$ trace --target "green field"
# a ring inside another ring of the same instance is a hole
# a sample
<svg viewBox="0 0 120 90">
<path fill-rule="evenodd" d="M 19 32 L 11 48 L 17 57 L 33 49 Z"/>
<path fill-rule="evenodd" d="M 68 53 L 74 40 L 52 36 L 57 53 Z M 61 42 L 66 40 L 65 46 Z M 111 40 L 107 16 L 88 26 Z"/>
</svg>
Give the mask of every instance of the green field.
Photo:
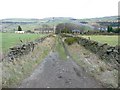
<svg viewBox="0 0 120 90">
<path fill-rule="evenodd" d="M 22 40 L 23 42 L 23 43 L 34 40 L 36 39 L 44 36 L 48 34 L 22 34 L 8 33 L 0 33 L 0 43 L 3 43 L 0 45 L 0 49 L 1 47 L 3 51 L 5 51 L 9 49 L 10 47 L 21 44 L 22 42 L 19 41 Z"/>
<path fill-rule="evenodd" d="M 118 36 L 116 35 L 85 35 L 81 36 L 88 39 L 89 36 L 91 40 L 97 41 L 101 43 L 107 43 L 109 45 L 114 46 L 118 45 Z"/>
</svg>

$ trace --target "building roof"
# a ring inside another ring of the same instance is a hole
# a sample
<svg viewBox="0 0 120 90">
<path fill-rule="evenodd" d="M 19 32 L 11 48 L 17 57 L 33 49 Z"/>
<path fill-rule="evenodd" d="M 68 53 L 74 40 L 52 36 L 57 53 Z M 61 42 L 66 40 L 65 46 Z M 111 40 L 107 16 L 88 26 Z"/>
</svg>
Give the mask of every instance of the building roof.
<svg viewBox="0 0 120 90">
<path fill-rule="evenodd" d="M 71 31 L 73 32 L 80 32 L 80 30 L 75 29 L 73 30 Z"/>
</svg>

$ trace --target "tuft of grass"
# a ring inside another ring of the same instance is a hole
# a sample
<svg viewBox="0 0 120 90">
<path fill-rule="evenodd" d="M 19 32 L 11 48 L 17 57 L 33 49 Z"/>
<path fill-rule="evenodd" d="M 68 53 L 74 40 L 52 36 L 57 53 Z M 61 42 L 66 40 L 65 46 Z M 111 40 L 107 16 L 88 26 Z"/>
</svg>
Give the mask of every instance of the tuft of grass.
<svg viewBox="0 0 120 90">
<path fill-rule="evenodd" d="M 70 45 L 76 42 L 77 40 L 77 38 L 75 37 L 67 37 L 65 40 L 65 42 L 69 45 Z"/>
</svg>

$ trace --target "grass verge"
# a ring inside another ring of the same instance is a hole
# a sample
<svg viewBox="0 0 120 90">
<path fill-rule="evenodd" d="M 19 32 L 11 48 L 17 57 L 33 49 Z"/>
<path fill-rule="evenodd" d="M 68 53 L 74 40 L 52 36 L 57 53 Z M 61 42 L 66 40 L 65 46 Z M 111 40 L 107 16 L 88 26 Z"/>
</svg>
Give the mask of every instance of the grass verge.
<svg viewBox="0 0 120 90">
<path fill-rule="evenodd" d="M 95 78 L 102 83 L 105 87 L 112 88 L 117 88 L 118 86 L 118 70 L 114 69 L 107 64 L 102 60 L 98 58 L 98 56 L 88 50 L 86 50 L 83 46 L 79 45 L 76 43 L 77 44 L 68 45 L 67 47 L 70 54 L 73 58 L 76 63 L 80 66 L 84 68 L 84 69 L 87 73 Z"/>
<path fill-rule="evenodd" d="M 38 45 L 33 52 L 29 52 L 31 53 L 15 60 L 12 62 L 10 62 L 5 60 L 1 63 L 3 64 L 2 69 L 2 87 L 5 88 L 11 88 L 18 87 L 18 86 L 22 80 L 29 76 L 36 67 L 36 66 L 42 62 L 42 61 L 51 50 L 51 46 L 52 47 L 55 40 L 53 39 L 55 38 L 49 38 L 51 39 L 46 39 L 46 40 L 39 44 Z"/>
<path fill-rule="evenodd" d="M 67 56 L 65 52 L 65 50 L 62 43 L 60 36 L 57 36 L 56 39 L 56 50 L 59 54 L 60 59 L 65 60 L 67 60 Z"/>
</svg>

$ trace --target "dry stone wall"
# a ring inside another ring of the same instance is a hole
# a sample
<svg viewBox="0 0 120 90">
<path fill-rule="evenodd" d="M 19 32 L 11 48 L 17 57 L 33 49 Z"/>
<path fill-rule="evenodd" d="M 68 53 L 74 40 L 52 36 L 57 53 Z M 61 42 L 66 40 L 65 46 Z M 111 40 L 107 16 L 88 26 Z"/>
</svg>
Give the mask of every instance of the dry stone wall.
<svg viewBox="0 0 120 90">
<path fill-rule="evenodd" d="M 87 49 L 88 49 L 98 55 L 101 59 L 106 61 L 108 63 L 109 62 L 111 66 L 117 69 L 118 69 L 120 62 L 119 58 L 120 52 L 120 46 L 118 45 L 114 47 L 107 44 L 108 43 L 102 44 L 95 41 L 94 41 L 81 37 L 78 38 L 78 43 L 82 45 Z"/>
<path fill-rule="evenodd" d="M 34 49 L 38 44 L 38 43 L 42 43 L 46 38 L 52 36 L 50 35 L 37 39 L 36 40 L 31 42 L 25 43 L 21 45 L 10 48 L 10 50 L 7 54 L 6 57 L 5 57 L 1 60 L 5 60 L 3 59 L 7 58 L 7 60 L 11 61 L 15 59 L 16 58 L 18 58 L 24 55 L 26 55 L 33 51 Z"/>
</svg>

